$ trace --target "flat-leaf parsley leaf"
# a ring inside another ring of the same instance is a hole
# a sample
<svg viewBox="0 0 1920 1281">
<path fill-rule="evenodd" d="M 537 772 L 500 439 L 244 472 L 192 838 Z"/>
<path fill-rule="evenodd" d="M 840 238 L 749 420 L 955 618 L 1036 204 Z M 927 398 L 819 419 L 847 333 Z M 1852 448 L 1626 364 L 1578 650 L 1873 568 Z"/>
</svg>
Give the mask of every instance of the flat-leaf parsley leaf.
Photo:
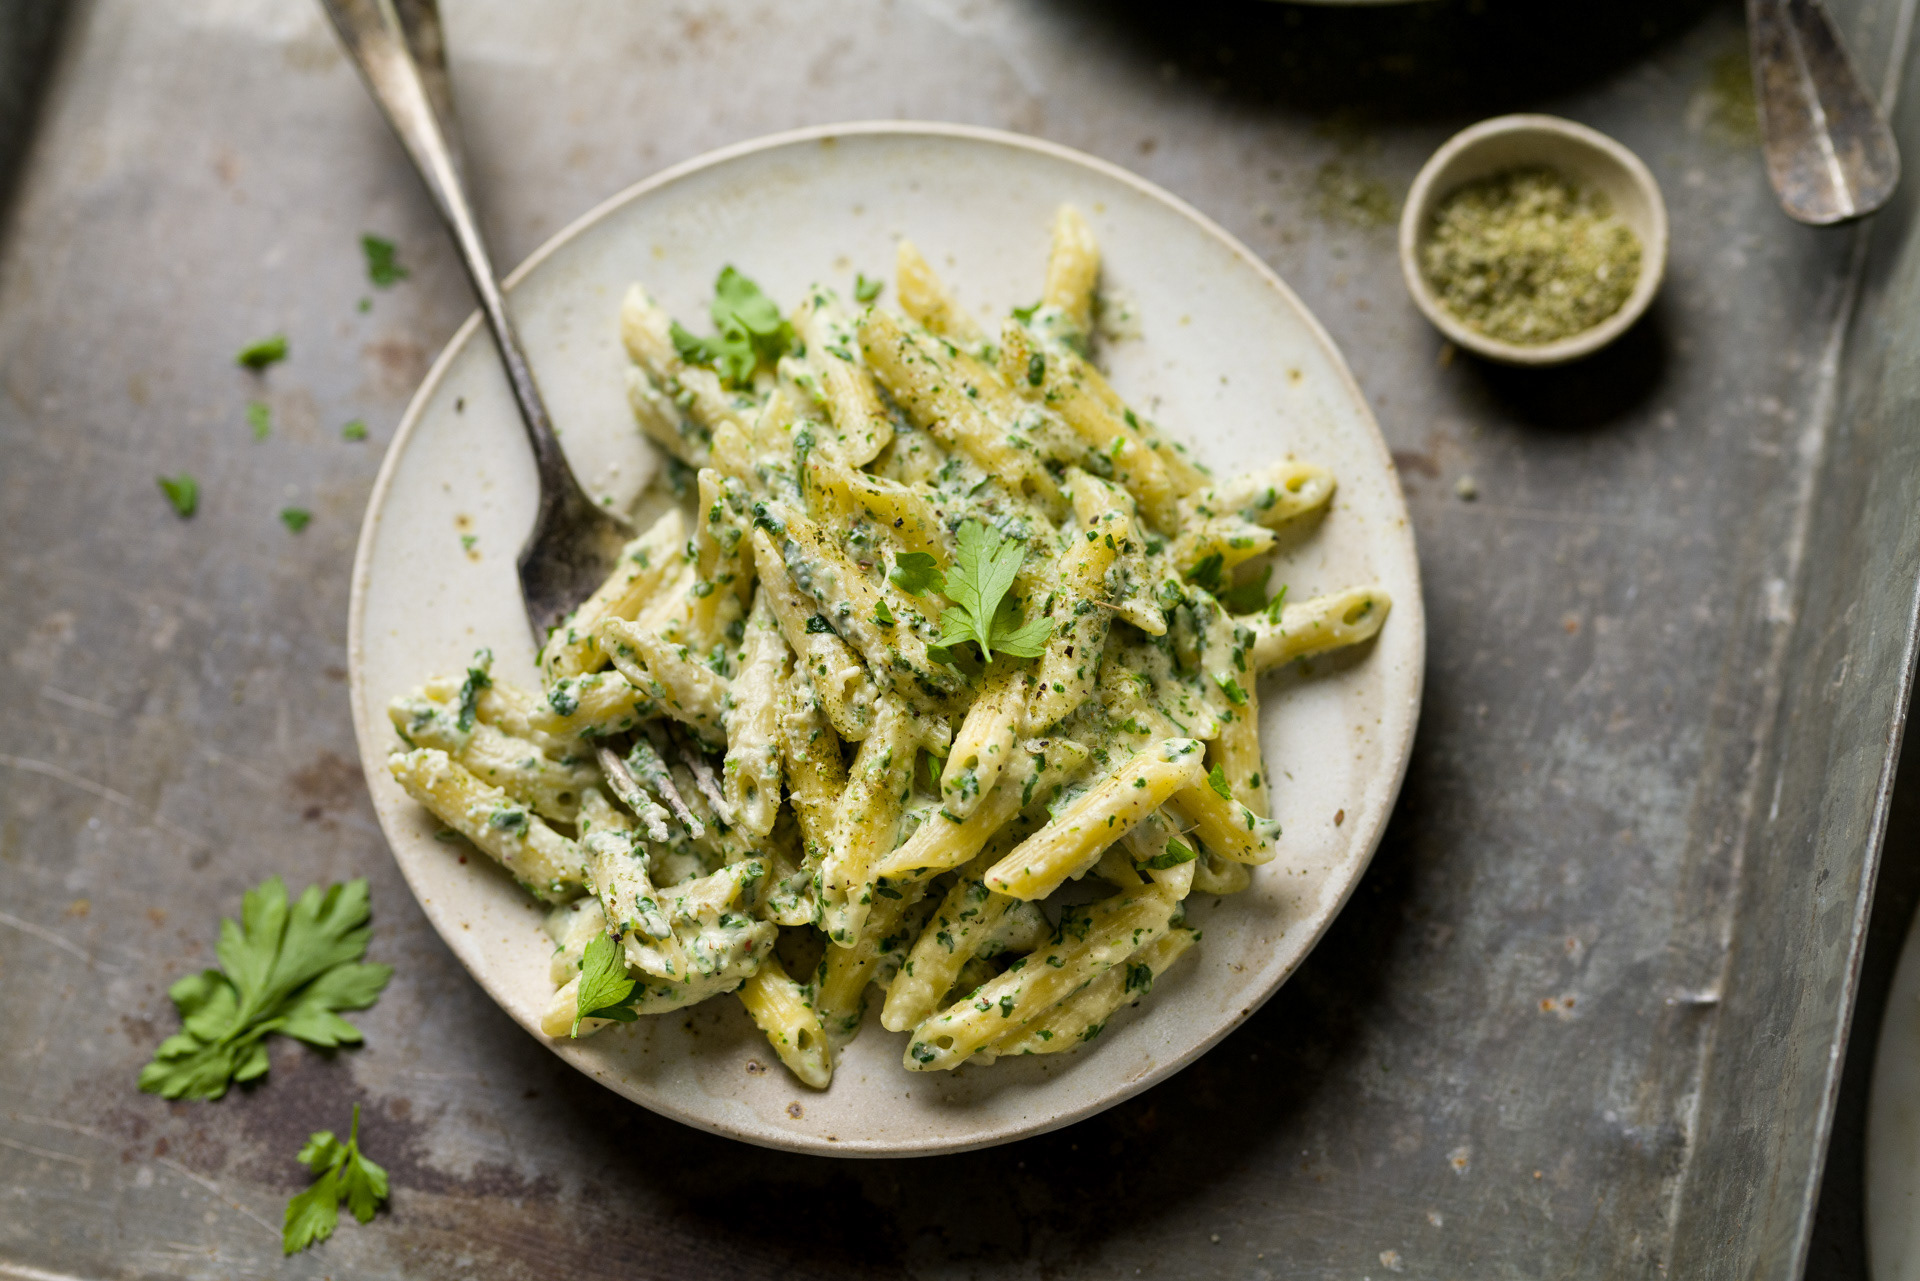
<svg viewBox="0 0 1920 1281">
<path fill-rule="evenodd" d="M 409 270 L 397 262 L 397 248 L 394 242 L 369 234 L 361 236 L 361 245 L 365 256 L 369 280 L 377 287 L 386 288 L 409 276 Z"/>
<path fill-rule="evenodd" d="M 623 949 L 603 932 L 596 933 L 585 948 L 577 993 L 576 1014 L 570 1034 L 577 1037 L 581 1019 L 600 1018 L 624 1022 L 635 1022 L 639 1015 L 629 1006 L 644 990 L 629 975 Z"/>
<path fill-rule="evenodd" d="M 158 485 L 178 515 L 184 518 L 193 516 L 197 508 L 198 486 L 194 477 L 184 472 L 175 477 L 156 477 Z"/>
<path fill-rule="evenodd" d="M 673 321 L 669 333 L 679 357 L 690 363 L 712 365 L 726 383 L 737 388 L 748 385 L 759 363 L 773 364 L 793 346 L 793 330 L 775 303 L 752 281 L 729 264 L 717 279 L 710 313 L 717 332 L 712 338 L 697 337 Z"/>
<path fill-rule="evenodd" d="M 222 967 L 183 977 L 168 990 L 182 1018 L 182 1030 L 164 1041 L 139 1076 L 139 1088 L 169 1098 L 220 1098 L 232 1082 L 256 1079 L 269 1069 L 264 1037 L 277 1032 L 325 1049 L 362 1041 L 361 1033 L 337 1013 L 372 1006 L 393 973 L 388 965 L 361 963 L 369 940 L 369 890 L 364 877 L 322 889 L 312 885 L 291 905 L 284 884 L 277 875 L 245 894 L 240 924 L 223 918 L 216 954 Z"/>
<path fill-rule="evenodd" d="M 361 1107 L 355 1103 L 348 1141 L 342 1144 L 330 1130 L 313 1133 L 296 1158 L 317 1177 L 309 1188 L 293 1197 L 286 1207 L 283 1228 L 283 1253 L 289 1256 L 331 1236 L 337 1224 L 339 1203 L 344 1199 L 356 1220 L 363 1224 L 371 1221 L 379 1204 L 389 1197 L 389 1180 L 384 1168 L 363 1156 L 356 1141 Z"/>
<path fill-rule="evenodd" d="M 940 646 L 949 647 L 967 640 L 978 644 L 984 658 L 991 660 L 996 647 L 1002 652 L 1017 657 L 1036 657 L 1053 631 L 1051 619 L 1037 618 L 1021 623 L 1019 606 L 1008 594 L 1025 559 L 1026 545 L 977 520 L 968 520 L 957 529 L 953 572 L 944 576 L 938 587 L 953 604 L 941 614 Z"/>
<path fill-rule="evenodd" d="M 923 552 L 906 552 L 895 555 L 894 568 L 889 572 L 888 579 L 908 595 L 921 596 L 929 589 L 944 590 L 944 579 L 933 556 Z"/>
<path fill-rule="evenodd" d="M 236 362 L 246 368 L 258 371 L 287 358 L 289 351 L 288 339 L 282 334 L 259 340 L 244 347 L 237 353 Z"/>
</svg>

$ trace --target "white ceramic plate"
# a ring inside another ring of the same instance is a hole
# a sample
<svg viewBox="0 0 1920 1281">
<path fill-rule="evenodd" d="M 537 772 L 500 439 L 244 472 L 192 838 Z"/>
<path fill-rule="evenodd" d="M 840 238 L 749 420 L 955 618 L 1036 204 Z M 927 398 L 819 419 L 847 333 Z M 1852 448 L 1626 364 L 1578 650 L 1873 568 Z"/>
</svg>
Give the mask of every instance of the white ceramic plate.
<svg viewBox="0 0 1920 1281">
<path fill-rule="evenodd" d="M 686 1123 L 774 1147 L 850 1155 L 937 1153 L 986 1146 L 1063 1125 L 1138 1092 L 1190 1062 L 1253 1012 L 1300 962 L 1348 896 L 1377 843 L 1407 763 L 1421 692 L 1424 628 L 1413 537 L 1389 456 L 1363 397 L 1329 339 L 1296 298 L 1242 245 L 1170 195 L 1104 162 L 1023 137 L 947 125 L 867 124 L 811 130 L 748 143 L 677 167 L 626 191 L 558 235 L 510 278 L 513 312 L 576 470 L 591 489 L 629 501 L 656 465 L 626 409 L 616 310 L 628 283 L 640 279 L 676 316 L 702 318 L 715 274 L 730 262 L 789 302 L 816 278 L 849 290 L 855 270 L 890 279 L 896 238 L 910 235 L 968 305 L 996 317 L 1038 295 L 1053 210 L 1064 200 L 1084 210 L 1104 249 L 1106 289 L 1135 308 L 1140 336 L 1106 346 L 1115 385 L 1224 472 L 1292 453 L 1330 466 L 1340 483 L 1330 516 L 1284 563 L 1292 599 L 1371 581 L 1389 589 L 1394 607 L 1378 641 L 1303 680 L 1293 671 L 1267 678 L 1263 738 L 1286 831 L 1283 854 L 1237 898 L 1191 902 L 1206 939 L 1144 1002 L 1083 1051 L 930 1075 L 902 1070 L 905 1037 L 879 1028 L 876 1003 L 825 1094 L 809 1093 L 785 1072 L 733 997 L 551 1047 L 568 1062 L 627 1097 Z M 356 726 L 373 802 L 404 875 L 446 943 L 493 998 L 532 1035 L 551 991 L 541 909 L 496 869 L 432 838 L 438 825 L 391 781 L 383 762 L 395 739 L 384 704 L 432 674 L 460 670 L 478 645 L 493 647 L 498 677 L 538 686 L 514 566 L 536 499 L 531 459 L 495 354 L 475 317 L 438 358 L 390 447 L 364 522 L 353 581 L 350 647 Z"/>
<path fill-rule="evenodd" d="M 1916 920 L 1907 936 L 1891 988 L 1879 1035 L 1869 1102 L 1866 1162 L 1866 1219 L 1869 1271 L 1874 1281 L 1920 1281 L 1920 920 Z"/>
</svg>

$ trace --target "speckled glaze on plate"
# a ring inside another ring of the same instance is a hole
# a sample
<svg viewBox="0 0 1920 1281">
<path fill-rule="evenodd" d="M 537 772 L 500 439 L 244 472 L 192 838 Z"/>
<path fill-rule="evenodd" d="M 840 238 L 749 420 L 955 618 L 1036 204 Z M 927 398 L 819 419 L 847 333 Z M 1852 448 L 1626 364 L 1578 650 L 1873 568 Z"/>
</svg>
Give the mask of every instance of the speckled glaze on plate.
<svg viewBox="0 0 1920 1281">
<path fill-rule="evenodd" d="M 876 1001 L 824 1094 L 793 1081 L 732 996 L 551 1048 L 572 1065 L 641 1105 L 694 1126 L 777 1148 L 855 1156 L 929 1154 L 983 1147 L 1062 1126 L 1135 1094 L 1192 1061 L 1250 1015 L 1293 971 L 1346 900 L 1378 842 L 1408 761 L 1421 692 L 1425 630 L 1412 532 L 1387 450 L 1361 393 L 1326 334 L 1292 293 L 1250 252 L 1185 204 L 1117 167 L 1024 137 L 956 126 L 882 123 L 821 128 L 749 142 L 673 168 L 613 198 L 558 235 L 509 277 L 513 311 L 574 467 L 588 488 L 626 504 L 646 486 L 656 462 L 627 411 L 616 311 L 628 283 L 641 279 L 674 315 L 701 317 L 718 268 L 731 262 L 785 301 L 817 278 L 847 291 L 857 270 L 890 280 L 895 239 L 912 237 L 966 305 L 994 318 L 1038 295 L 1053 209 L 1070 201 L 1085 212 L 1104 249 L 1103 289 L 1133 310 L 1136 334 L 1103 348 L 1115 386 L 1223 474 L 1290 453 L 1330 466 L 1340 483 L 1329 515 L 1285 550 L 1279 575 L 1294 599 L 1371 581 L 1389 589 L 1393 611 L 1374 644 L 1263 680 L 1263 742 L 1273 775 L 1283 851 L 1239 897 L 1189 901 L 1205 939 L 1140 1006 L 1115 1016 L 1097 1042 L 1079 1051 L 936 1074 L 902 1070 L 906 1035 L 880 1029 Z M 496 868 L 433 838 L 438 824 L 392 782 L 383 761 L 396 740 L 384 710 L 389 698 L 491 646 L 499 678 L 538 686 L 513 564 L 536 501 L 530 457 L 496 356 L 474 317 L 435 362 L 390 446 L 363 525 L 352 584 L 351 689 L 362 761 L 377 812 L 403 874 L 441 936 L 485 990 L 532 1035 L 551 992 L 542 910 Z"/>
</svg>

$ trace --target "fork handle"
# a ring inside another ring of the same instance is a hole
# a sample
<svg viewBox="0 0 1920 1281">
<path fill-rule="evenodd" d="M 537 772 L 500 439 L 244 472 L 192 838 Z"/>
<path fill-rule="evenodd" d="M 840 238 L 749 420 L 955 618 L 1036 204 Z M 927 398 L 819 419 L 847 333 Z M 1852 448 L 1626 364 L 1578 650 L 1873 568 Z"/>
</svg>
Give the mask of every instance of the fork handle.
<svg viewBox="0 0 1920 1281">
<path fill-rule="evenodd" d="M 457 146 L 450 137 L 453 121 L 436 0 L 352 0 L 320 0 L 350 56 L 413 163 L 455 239 L 459 253 L 500 355 L 534 455 L 540 488 L 540 516 L 533 527 L 542 528 L 551 510 L 586 498 L 564 457 L 523 347 L 510 318 L 468 196 Z"/>
</svg>

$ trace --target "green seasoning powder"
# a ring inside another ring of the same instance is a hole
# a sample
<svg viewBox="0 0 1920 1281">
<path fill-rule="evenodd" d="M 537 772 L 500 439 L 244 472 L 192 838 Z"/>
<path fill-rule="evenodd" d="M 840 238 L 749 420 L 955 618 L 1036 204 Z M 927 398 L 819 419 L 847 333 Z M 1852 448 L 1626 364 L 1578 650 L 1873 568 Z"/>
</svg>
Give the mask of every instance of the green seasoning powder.
<svg viewBox="0 0 1920 1281">
<path fill-rule="evenodd" d="M 1639 276 L 1642 248 L 1634 232 L 1615 216 L 1605 195 L 1577 186 L 1547 167 L 1510 170 L 1468 183 L 1444 199 L 1435 210 L 1421 263 L 1426 279 L 1444 306 L 1470 327 L 1490 337 L 1520 346 L 1545 344 L 1578 334 L 1611 316 L 1626 302 Z"/>
</svg>

